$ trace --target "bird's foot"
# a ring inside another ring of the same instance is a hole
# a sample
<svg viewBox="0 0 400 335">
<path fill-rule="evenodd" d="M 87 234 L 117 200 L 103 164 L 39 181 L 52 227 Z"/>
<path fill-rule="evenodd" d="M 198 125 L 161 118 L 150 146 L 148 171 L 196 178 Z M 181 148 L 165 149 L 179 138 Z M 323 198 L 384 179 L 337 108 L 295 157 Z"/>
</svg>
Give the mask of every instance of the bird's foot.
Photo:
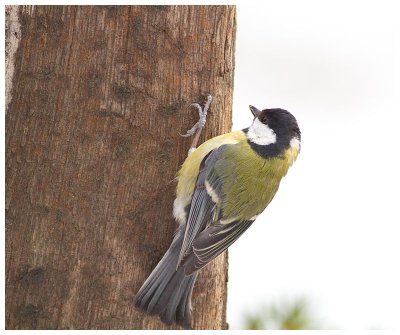
<svg viewBox="0 0 400 335">
<path fill-rule="evenodd" d="M 190 129 L 185 133 L 187 134 L 179 134 L 183 137 L 187 137 L 191 136 L 195 134 L 193 141 L 188 153 L 189 154 L 195 150 L 197 146 L 198 141 L 200 137 L 201 132 L 205 125 L 206 121 L 207 113 L 209 109 L 210 105 L 212 101 L 212 97 L 213 96 L 209 95 L 207 97 L 207 101 L 204 106 L 203 109 L 200 104 L 196 103 L 192 103 L 189 107 L 194 107 L 198 110 L 199 116 L 199 121 Z"/>
</svg>

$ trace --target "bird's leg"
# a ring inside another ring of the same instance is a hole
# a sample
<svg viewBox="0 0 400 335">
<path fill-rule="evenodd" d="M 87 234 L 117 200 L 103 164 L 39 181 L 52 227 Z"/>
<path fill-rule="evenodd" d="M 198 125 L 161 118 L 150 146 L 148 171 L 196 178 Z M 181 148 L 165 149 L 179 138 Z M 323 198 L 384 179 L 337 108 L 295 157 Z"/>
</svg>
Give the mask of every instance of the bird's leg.
<svg viewBox="0 0 400 335">
<path fill-rule="evenodd" d="M 198 111 L 199 115 L 199 121 L 190 129 L 184 135 L 180 135 L 184 137 L 188 137 L 194 135 L 195 135 L 192 142 L 191 146 L 188 152 L 188 155 L 193 152 L 196 148 L 203 128 L 205 126 L 207 114 L 209 108 L 212 101 L 212 97 L 213 96 L 209 95 L 207 97 L 207 101 L 204 106 L 203 108 L 197 103 L 193 103 L 189 106 L 191 107 L 195 107 Z"/>
</svg>

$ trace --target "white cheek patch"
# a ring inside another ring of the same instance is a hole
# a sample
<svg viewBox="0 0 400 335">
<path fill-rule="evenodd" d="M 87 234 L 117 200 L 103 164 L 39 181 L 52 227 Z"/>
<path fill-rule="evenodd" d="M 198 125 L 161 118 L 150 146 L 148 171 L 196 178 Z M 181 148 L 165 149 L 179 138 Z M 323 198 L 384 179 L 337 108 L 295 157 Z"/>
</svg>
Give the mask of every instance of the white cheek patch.
<svg viewBox="0 0 400 335">
<path fill-rule="evenodd" d="M 291 149 L 292 148 L 293 148 L 299 151 L 300 149 L 300 141 L 297 137 L 293 137 L 290 142 Z"/>
<path fill-rule="evenodd" d="M 276 142 L 276 135 L 274 131 L 265 124 L 261 123 L 257 117 L 249 128 L 247 134 L 247 138 L 252 142 L 259 145 L 267 145 L 272 144 Z"/>
</svg>

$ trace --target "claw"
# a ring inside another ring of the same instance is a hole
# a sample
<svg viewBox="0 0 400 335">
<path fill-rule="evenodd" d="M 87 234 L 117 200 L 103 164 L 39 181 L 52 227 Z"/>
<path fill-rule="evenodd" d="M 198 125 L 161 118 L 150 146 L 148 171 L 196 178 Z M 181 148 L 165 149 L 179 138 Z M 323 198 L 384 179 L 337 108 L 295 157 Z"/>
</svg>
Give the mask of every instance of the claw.
<svg viewBox="0 0 400 335">
<path fill-rule="evenodd" d="M 191 147 L 189 150 L 189 154 L 193 151 L 194 151 L 197 145 L 198 140 L 200 136 L 201 131 L 204 127 L 206 122 L 207 113 L 209 108 L 212 101 L 212 97 L 213 96 L 209 95 L 207 97 L 207 101 L 204 106 L 203 109 L 200 104 L 196 103 L 192 103 L 189 107 L 194 107 L 198 110 L 199 116 L 199 121 L 190 129 L 185 133 L 187 134 L 179 134 L 183 137 L 188 137 L 193 135 L 196 134 Z"/>
<path fill-rule="evenodd" d="M 185 137 L 189 137 L 193 135 L 198 130 L 199 122 L 197 122 L 191 129 L 187 130 L 186 134 L 180 134 L 180 136 Z"/>
<path fill-rule="evenodd" d="M 204 106 L 204 108 L 202 108 L 200 104 L 196 103 L 192 103 L 189 107 L 194 107 L 198 110 L 199 116 L 199 121 L 190 129 L 185 133 L 187 134 L 179 134 L 183 137 L 188 137 L 194 135 L 196 131 L 201 129 L 204 128 L 206 121 L 207 113 L 209 108 L 212 101 L 212 97 L 213 96 L 209 95 L 207 97 L 207 101 Z"/>
<path fill-rule="evenodd" d="M 192 103 L 189 107 L 193 107 L 197 108 L 197 109 L 199 113 L 199 117 L 201 116 L 202 112 L 202 108 L 200 104 L 196 103 Z"/>
</svg>

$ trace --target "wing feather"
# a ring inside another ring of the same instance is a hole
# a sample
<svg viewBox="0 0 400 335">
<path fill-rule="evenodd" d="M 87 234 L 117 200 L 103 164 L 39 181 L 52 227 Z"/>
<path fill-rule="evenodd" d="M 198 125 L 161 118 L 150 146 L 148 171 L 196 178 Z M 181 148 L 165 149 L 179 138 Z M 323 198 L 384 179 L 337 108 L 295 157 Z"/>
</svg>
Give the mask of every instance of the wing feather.
<svg viewBox="0 0 400 335">
<path fill-rule="evenodd" d="M 184 264 L 185 268 L 185 274 L 188 275 L 200 269 L 224 251 L 231 245 L 249 228 L 253 221 L 238 221 L 228 224 L 216 224 L 208 228 L 199 234 L 193 242 L 193 252 L 190 257 L 188 257 Z"/>
<path fill-rule="evenodd" d="M 249 220 L 245 221 L 232 220 L 230 223 L 220 223 L 224 220 L 221 205 L 224 200 L 224 196 L 222 188 L 223 183 L 214 167 L 223 158 L 225 164 L 229 164 L 233 166 L 235 162 L 226 160 L 224 156 L 224 152 L 229 145 L 223 145 L 209 153 L 203 160 L 200 166 L 199 173 L 191 203 L 188 218 L 185 229 L 185 234 L 178 263 L 178 267 L 182 265 L 185 267 L 185 273 L 190 274 L 198 270 L 220 254 L 239 238 L 240 235 L 254 222 Z M 205 182 L 211 189 L 207 190 Z"/>
<path fill-rule="evenodd" d="M 192 250 L 192 243 L 195 237 L 213 221 L 218 219 L 215 214 L 218 212 L 215 203 L 212 198 L 207 192 L 205 185 L 205 181 L 207 176 L 212 173 L 214 163 L 219 159 L 226 145 L 225 145 L 213 150 L 205 156 L 200 165 L 199 173 L 192 199 L 188 217 L 185 229 L 185 234 L 178 261 L 177 268 L 182 261 Z"/>
</svg>

